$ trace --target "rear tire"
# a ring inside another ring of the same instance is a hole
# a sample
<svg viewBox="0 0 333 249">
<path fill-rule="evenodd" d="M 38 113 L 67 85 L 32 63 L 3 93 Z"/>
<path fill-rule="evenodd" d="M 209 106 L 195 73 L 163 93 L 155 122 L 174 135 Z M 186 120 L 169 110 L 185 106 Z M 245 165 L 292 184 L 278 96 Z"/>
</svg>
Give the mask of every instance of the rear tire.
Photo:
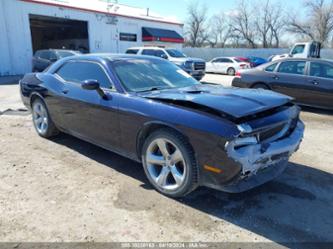
<svg viewBox="0 0 333 249">
<path fill-rule="evenodd" d="M 43 100 L 39 98 L 38 98 L 33 101 L 32 106 L 32 116 L 33 122 L 35 129 L 39 136 L 46 138 L 49 138 L 59 134 L 59 130 L 57 129 L 50 116 L 47 108 Z"/>
<path fill-rule="evenodd" d="M 154 131 L 146 140 L 142 149 L 142 161 L 145 173 L 149 181 L 154 187 L 156 190 L 165 195 L 174 198 L 182 197 L 193 191 L 198 185 L 198 168 L 193 150 L 191 146 L 183 136 L 172 129 L 164 128 Z"/>
<path fill-rule="evenodd" d="M 234 68 L 230 68 L 227 70 L 227 74 L 230 76 L 234 76 L 236 72 Z"/>
</svg>

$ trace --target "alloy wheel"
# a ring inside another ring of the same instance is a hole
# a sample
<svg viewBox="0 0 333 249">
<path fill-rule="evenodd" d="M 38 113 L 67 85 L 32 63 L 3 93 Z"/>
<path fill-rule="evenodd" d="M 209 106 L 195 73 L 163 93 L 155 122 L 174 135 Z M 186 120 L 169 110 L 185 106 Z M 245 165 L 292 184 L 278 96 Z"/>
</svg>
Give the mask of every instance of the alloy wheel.
<svg viewBox="0 0 333 249">
<path fill-rule="evenodd" d="M 39 134 L 44 134 L 47 132 L 48 126 L 48 116 L 47 111 L 45 107 L 42 103 L 38 101 L 39 102 L 35 102 L 33 106 L 33 121 L 36 129 Z"/>
<path fill-rule="evenodd" d="M 186 173 L 186 163 L 183 155 L 179 148 L 173 143 L 167 139 L 163 138 L 157 138 L 150 143 L 146 151 L 146 159 L 147 169 L 151 179 L 155 182 L 156 185 L 165 190 L 175 190 L 182 186 L 185 180 Z"/>
</svg>

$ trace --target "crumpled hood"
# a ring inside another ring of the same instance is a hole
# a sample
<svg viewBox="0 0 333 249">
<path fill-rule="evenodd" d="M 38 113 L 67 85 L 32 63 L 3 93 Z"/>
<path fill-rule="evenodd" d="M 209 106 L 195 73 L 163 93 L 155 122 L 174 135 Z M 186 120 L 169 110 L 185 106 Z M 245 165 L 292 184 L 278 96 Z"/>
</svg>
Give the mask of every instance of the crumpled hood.
<svg viewBox="0 0 333 249">
<path fill-rule="evenodd" d="M 193 103 L 197 106 L 206 107 L 218 112 L 226 114 L 235 118 L 240 118 L 251 115 L 284 105 L 292 100 L 290 97 L 270 91 L 259 89 L 249 89 L 227 88 L 220 86 L 199 84 L 194 86 L 185 88 L 156 91 L 154 91 L 147 93 L 141 94 L 142 97 L 159 100 L 165 100 L 170 103 L 174 102 L 176 105 L 180 101 L 183 103 Z"/>
</svg>

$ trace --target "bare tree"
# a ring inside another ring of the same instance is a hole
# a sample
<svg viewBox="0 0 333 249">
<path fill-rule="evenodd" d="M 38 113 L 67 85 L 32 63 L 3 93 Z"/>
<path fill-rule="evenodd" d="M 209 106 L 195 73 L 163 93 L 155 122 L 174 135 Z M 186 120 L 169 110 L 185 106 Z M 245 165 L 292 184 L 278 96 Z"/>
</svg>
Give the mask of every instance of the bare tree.
<svg viewBox="0 0 333 249">
<path fill-rule="evenodd" d="M 256 34 L 255 19 L 254 10 L 250 5 L 248 0 L 240 0 L 237 4 L 238 8 L 237 9 L 230 17 L 231 24 L 234 35 L 235 36 L 241 37 L 247 43 L 249 47 L 255 48 L 257 47 L 255 39 L 256 38 Z"/>
<path fill-rule="evenodd" d="M 276 4 L 273 8 L 275 9 L 271 12 L 270 26 L 270 30 L 271 34 L 270 35 L 270 47 L 274 47 L 278 48 L 280 45 L 280 37 L 283 35 L 281 34 L 284 30 L 285 32 L 286 20 L 286 15 L 283 8 L 280 4 Z"/>
<path fill-rule="evenodd" d="M 266 0 L 264 3 L 260 2 L 256 2 L 255 7 L 257 11 L 257 16 L 255 22 L 256 30 L 257 28 L 258 38 L 261 42 L 263 48 L 274 47 L 279 47 L 279 37 L 284 25 L 284 11 L 279 3 L 273 3 L 269 0 Z"/>
<path fill-rule="evenodd" d="M 188 19 L 186 23 L 186 28 L 187 42 L 189 46 L 194 47 L 201 47 L 208 40 L 207 23 L 207 8 L 205 5 L 201 5 L 196 1 L 194 1 L 189 4 L 188 9 Z"/>
<path fill-rule="evenodd" d="M 305 2 L 305 6 L 307 9 L 308 17 L 306 21 L 301 21 L 297 19 L 296 15 L 291 16 L 289 22 L 289 31 L 298 34 L 302 35 L 311 39 L 320 41 L 323 45 L 327 44 L 329 41 L 333 31 L 333 0 L 327 0 L 329 1 L 321 0 L 308 0 Z"/>
<path fill-rule="evenodd" d="M 211 47 L 218 47 L 223 48 L 228 40 L 230 38 L 232 29 L 230 23 L 229 25 L 229 21 L 224 13 L 220 13 L 222 14 L 217 14 L 212 17 L 209 22 L 210 23 L 210 27 L 209 32 L 210 33 L 209 40 Z"/>
</svg>

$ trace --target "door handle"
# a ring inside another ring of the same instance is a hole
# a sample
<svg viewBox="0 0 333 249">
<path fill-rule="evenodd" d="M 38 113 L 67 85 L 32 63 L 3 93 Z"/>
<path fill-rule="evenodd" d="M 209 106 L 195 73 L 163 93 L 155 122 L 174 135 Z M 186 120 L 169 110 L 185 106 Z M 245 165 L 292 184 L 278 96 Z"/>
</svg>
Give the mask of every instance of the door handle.
<svg viewBox="0 0 333 249">
<path fill-rule="evenodd" d="M 308 81 L 314 85 L 318 85 L 320 83 L 316 80 L 310 80 Z"/>
<path fill-rule="evenodd" d="M 70 91 L 67 89 L 63 89 L 62 92 L 64 94 L 66 94 Z"/>
<path fill-rule="evenodd" d="M 273 79 L 278 80 L 279 78 L 276 74 L 275 76 L 274 74 Z"/>
</svg>

